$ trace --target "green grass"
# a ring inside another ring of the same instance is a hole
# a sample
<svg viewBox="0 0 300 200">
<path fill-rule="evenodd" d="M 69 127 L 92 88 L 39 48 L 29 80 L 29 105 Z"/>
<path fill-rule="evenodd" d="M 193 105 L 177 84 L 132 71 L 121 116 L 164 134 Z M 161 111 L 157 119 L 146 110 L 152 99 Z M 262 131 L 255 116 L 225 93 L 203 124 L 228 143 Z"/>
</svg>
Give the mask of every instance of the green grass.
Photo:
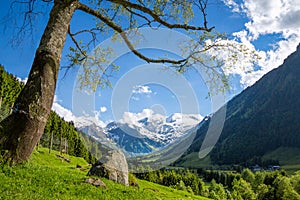
<svg viewBox="0 0 300 200">
<path fill-rule="evenodd" d="M 184 157 L 185 161 L 182 163 L 181 164 L 182 167 L 191 168 L 209 168 L 213 167 L 209 156 L 204 157 L 206 158 L 200 159 L 199 156 L 199 152 L 194 152 L 189 154 Z"/>
<path fill-rule="evenodd" d="M 263 156 L 263 159 L 268 160 L 272 159 L 274 160 L 278 160 L 280 164 L 287 172 L 292 173 L 296 171 L 300 170 L 300 148 L 281 147 L 277 149 L 271 152 L 270 152 Z"/>
<path fill-rule="evenodd" d="M 106 184 L 106 188 L 97 187 L 83 182 L 87 177 L 87 171 L 83 171 L 76 169 L 76 165 L 79 165 L 88 170 L 89 166 L 84 159 L 65 155 L 64 156 L 70 159 L 72 163 L 68 163 L 56 157 L 57 151 L 49 154 L 47 149 L 40 148 L 39 151 L 35 151 L 28 163 L 15 167 L 10 167 L 6 165 L 0 165 L 0 199 L 13 199 L 15 200 L 20 199 L 24 200 L 28 199 L 41 199 L 45 200 L 50 199 L 78 199 L 82 200 L 87 199 L 131 199 L 135 200 L 140 199 L 146 200 L 151 199 L 207 199 L 202 197 L 193 195 L 184 191 L 180 191 L 167 187 L 141 180 L 139 180 L 140 188 L 124 186 L 102 178 L 100 179 Z"/>
<path fill-rule="evenodd" d="M 263 159 L 270 159 L 279 160 L 280 164 L 283 165 L 299 165 L 300 163 L 300 148 L 299 148 L 281 147 L 277 149 L 264 155 Z"/>
</svg>

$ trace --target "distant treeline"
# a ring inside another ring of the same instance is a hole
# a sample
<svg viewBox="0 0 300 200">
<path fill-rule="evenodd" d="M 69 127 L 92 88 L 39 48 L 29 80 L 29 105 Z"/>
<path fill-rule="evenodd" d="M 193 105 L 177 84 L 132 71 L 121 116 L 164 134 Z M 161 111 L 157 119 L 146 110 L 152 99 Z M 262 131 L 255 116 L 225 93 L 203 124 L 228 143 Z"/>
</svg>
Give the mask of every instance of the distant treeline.
<svg viewBox="0 0 300 200">
<path fill-rule="evenodd" d="M 38 145 L 49 148 L 49 151 L 53 150 L 57 150 L 62 153 L 66 153 L 73 156 L 82 157 L 90 163 L 94 162 L 101 157 L 100 144 L 98 143 L 88 136 L 82 133 L 76 129 L 73 122 L 67 122 L 62 118 L 58 116 L 55 112 L 51 111 L 51 113 L 46 125 L 43 135 Z M 12 112 L 13 105 L 16 99 L 24 86 L 24 84 L 17 79 L 14 75 L 7 73 L 2 65 L 0 65 L 0 120 L 4 119 L 7 116 Z"/>
<path fill-rule="evenodd" d="M 173 187 L 177 189 L 184 190 L 188 191 L 195 194 L 204 196 L 205 191 L 205 184 L 202 180 L 202 179 L 198 177 L 196 173 L 193 173 L 188 170 L 172 170 L 164 169 L 155 171 L 151 171 L 150 167 L 146 170 L 149 172 L 135 174 L 136 177 L 152 182 L 167 186 Z"/>
<path fill-rule="evenodd" d="M 178 189 L 187 191 L 199 195 L 213 199 L 222 200 L 241 200 L 245 199 L 250 200 L 266 200 L 264 199 L 273 200 L 300 200 L 300 171 L 296 172 L 294 175 L 290 176 L 282 170 L 257 172 L 255 173 L 246 168 L 240 173 L 229 171 L 202 171 L 200 176 L 197 171 L 189 171 L 185 169 L 174 170 L 166 169 L 135 174 L 138 178 L 144 179 L 148 181 L 153 182 Z"/>
</svg>

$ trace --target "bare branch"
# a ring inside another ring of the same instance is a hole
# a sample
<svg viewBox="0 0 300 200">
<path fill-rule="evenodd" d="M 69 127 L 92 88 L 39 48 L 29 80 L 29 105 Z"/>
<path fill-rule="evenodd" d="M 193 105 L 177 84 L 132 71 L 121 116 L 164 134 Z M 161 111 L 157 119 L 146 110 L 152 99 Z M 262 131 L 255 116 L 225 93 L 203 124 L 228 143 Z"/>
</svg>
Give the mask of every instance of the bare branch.
<svg viewBox="0 0 300 200">
<path fill-rule="evenodd" d="M 126 32 L 118 25 L 106 17 L 104 16 L 99 12 L 81 3 L 79 3 L 78 9 L 90 14 L 94 16 L 102 21 L 114 30 L 120 34 L 122 38 L 125 42 L 128 47 L 135 55 L 149 63 L 168 63 L 176 65 L 179 65 L 185 62 L 187 60 L 185 59 L 178 60 L 168 59 L 156 59 L 150 58 L 144 55 L 134 48 L 133 44 L 132 44 L 127 36 Z"/>
<path fill-rule="evenodd" d="M 71 36 L 72 34 L 73 38 L 73 39 L 71 38 L 72 40 L 76 37 L 75 36 L 82 34 L 87 33 L 91 35 L 91 39 L 87 44 L 86 46 L 88 47 L 93 43 L 95 48 L 96 45 L 97 44 L 95 44 L 97 40 L 97 33 L 95 32 L 100 32 L 104 31 L 100 28 L 97 28 L 85 29 L 78 31 L 74 33 L 72 33 L 70 28 L 69 26 L 69 30 L 68 34 Z"/>
<path fill-rule="evenodd" d="M 185 24 L 171 24 L 164 20 L 158 15 L 150 9 L 145 6 L 142 6 L 138 4 L 133 3 L 128 1 L 120 0 L 109 0 L 110 2 L 122 5 L 123 6 L 126 8 L 133 8 L 148 14 L 157 22 L 167 27 L 168 28 L 172 29 L 176 28 L 188 30 L 202 31 L 206 31 L 209 32 L 213 30 L 214 28 L 215 27 L 207 28 L 206 25 L 208 23 L 204 24 L 204 27 L 198 27 Z"/>
<path fill-rule="evenodd" d="M 209 0 L 205 0 L 203 3 L 203 0 L 198 0 L 199 4 L 200 5 L 196 4 L 195 4 L 200 10 L 202 12 L 204 24 L 204 27 L 207 28 L 207 22 L 208 24 L 207 20 L 207 16 L 206 9 L 208 1 Z"/>
<path fill-rule="evenodd" d="M 145 20 L 147 22 L 143 24 L 138 27 L 139 28 L 140 28 L 147 25 L 150 27 L 152 27 L 152 23 L 156 21 L 155 20 L 151 20 L 149 19 L 145 16 L 133 11 L 133 10 L 126 7 L 125 9 L 133 15 L 135 15 Z"/>
<path fill-rule="evenodd" d="M 74 37 L 74 36 L 70 31 L 70 26 L 68 32 L 68 33 L 71 38 L 71 39 L 77 48 L 83 56 L 82 60 L 83 59 L 87 57 L 87 56 L 85 51 L 81 48 L 79 44 Z"/>
<path fill-rule="evenodd" d="M 39 1 L 35 0 L 15 0 L 11 2 L 10 7 L 7 14 L 0 23 L 4 23 L 4 31 L 9 28 L 13 28 L 13 33 L 10 41 L 12 46 L 16 46 L 21 44 L 24 40 L 25 36 L 27 35 L 31 36 L 32 44 L 34 40 L 35 26 L 36 26 L 35 21 L 38 16 L 43 14 L 43 13 L 45 9 L 41 10 L 41 4 Z M 17 19 L 21 17 L 21 20 L 17 20 Z M 17 10 L 19 12 L 14 12 Z"/>
</svg>

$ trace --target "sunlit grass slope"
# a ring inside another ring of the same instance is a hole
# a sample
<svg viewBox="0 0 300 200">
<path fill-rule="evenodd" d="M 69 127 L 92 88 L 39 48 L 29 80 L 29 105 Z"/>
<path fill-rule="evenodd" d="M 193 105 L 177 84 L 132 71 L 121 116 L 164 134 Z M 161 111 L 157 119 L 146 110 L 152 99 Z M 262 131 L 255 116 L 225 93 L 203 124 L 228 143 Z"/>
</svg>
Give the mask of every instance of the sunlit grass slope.
<svg viewBox="0 0 300 200">
<path fill-rule="evenodd" d="M 0 199 L 23 199 L 21 200 L 42 199 L 44 200 L 49 199 L 78 199 L 82 200 L 87 199 L 127 199 L 134 200 L 141 199 L 145 200 L 152 199 L 207 199 L 202 197 L 193 195 L 184 191 L 180 191 L 145 181 L 139 179 L 139 189 L 133 186 L 127 187 L 102 178 L 101 180 L 106 184 L 106 188 L 101 188 L 83 182 L 86 178 L 87 171 L 76 169 L 76 166 L 79 165 L 88 170 L 89 166 L 84 159 L 65 155 L 64 156 L 70 159 L 70 163 L 63 161 L 55 155 L 59 153 L 54 151 L 50 155 L 47 149 L 40 148 L 34 152 L 29 162 L 26 164 L 12 168 L 6 165 L 0 165 Z"/>
</svg>

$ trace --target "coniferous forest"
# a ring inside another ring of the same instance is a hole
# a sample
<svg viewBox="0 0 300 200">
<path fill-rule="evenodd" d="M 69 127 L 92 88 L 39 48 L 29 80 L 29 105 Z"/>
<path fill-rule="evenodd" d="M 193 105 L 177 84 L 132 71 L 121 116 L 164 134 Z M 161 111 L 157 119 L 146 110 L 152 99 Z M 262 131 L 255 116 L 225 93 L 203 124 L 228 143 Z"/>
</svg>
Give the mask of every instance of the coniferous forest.
<svg viewBox="0 0 300 200">
<path fill-rule="evenodd" d="M 97 151 L 99 144 L 86 135 L 85 135 L 76 129 L 73 122 L 68 122 L 56 114 L 56 113 L 52 111 L 45 127 L 44 133 L 38 145 L 44 147 L 49 148 L 49 151 L 54 150 L 60 151 L 60 153 L 65 153 L 74 156 L 81 157 L 90 163 L 94 162 L 101 154 L 101 152 Z M 22 89 L 24 84 L 13 75 L 6 72 L 4 66 L 0 65 L 0 103 L 1 107 L 0 120 L 1 120 L 12 112 L 13 112 L 12 108 L 15 101 Z"/>
</svg>

